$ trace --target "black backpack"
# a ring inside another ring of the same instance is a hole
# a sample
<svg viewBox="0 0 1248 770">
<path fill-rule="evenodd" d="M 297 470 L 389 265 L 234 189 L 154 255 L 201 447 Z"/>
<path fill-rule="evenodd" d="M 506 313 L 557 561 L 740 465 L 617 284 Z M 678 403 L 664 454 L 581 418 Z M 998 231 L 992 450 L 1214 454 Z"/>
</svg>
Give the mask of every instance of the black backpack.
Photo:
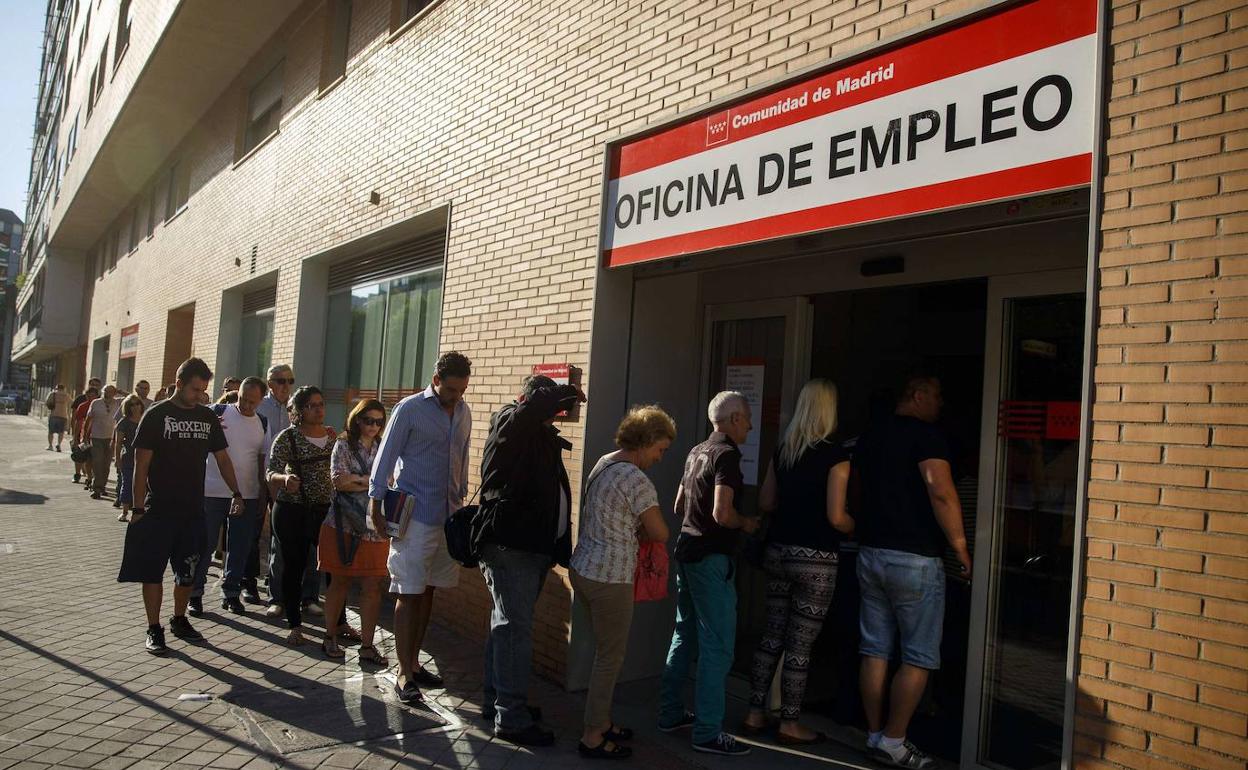
<svg viewBox="0 0 1248 770">
<path fill-rule="evenodd" d="M 478 566 L 480 553 L 479 542 L 480 529 L 479 522 L 480 506 L 471 502 L 451 514 L 443 525 L 449 555 L 464 567 L 473 568 Z M 474 501 L 481 488 L 473 496 Z"/>
</svg>

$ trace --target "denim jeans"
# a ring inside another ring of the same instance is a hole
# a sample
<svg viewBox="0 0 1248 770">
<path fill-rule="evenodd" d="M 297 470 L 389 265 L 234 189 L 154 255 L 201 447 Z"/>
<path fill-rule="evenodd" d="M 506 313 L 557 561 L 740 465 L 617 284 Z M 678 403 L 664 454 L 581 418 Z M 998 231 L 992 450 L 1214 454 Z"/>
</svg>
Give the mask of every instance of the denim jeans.
<svg viewBox="0 0 1248 770">
<path fill-rule="evenodd" d="M 946 580 L 942 559 L 891 549 L 860 547 L 857 563 L 857 573 L 861 594 L 860 623 L 860 654 L 887 660 L 892 658 L 899 637 L 902 662 L 931 671 L 939 669 L 945 602 Z"/>
<path fill-rule="evenodd" d="M 259 519 L 258 499 L 245 499 L 243 513 L 235 518 L 229 518 L 228 513 L 231 503 L 231 498 L 205 497 L 204 505 L 205 537 L 201 557 L 197 566 L 192 592 L 193 596 L 200 597 L 204 595 L 209 564 L 223 523 L 227 523 L 226 548 L 222 594 L 228 598 L 240 597 L 245 564 L 254 538 L 254 531 Z"/>
<path fill-rule="evenodd" d="M 735 646 L 736 600 L 733 563 L 731 557 L 721 554 L 712 554 L 697 562 L 677 562 L 677 609 L 676 622 L 661 682 L 659 724 L 674 724 L 682 718 L 685 710 L 683 689 L 693 658 L 697 657 L 694 711 L 696 715 L 692 738 L 694 744 L 712 741 L 721 733 L 725 709 L 726 678 L 731 668 Z"/>
<path fill-rule="evenodd" d="M 282 578 L 284 570 L 285 560 L 277 535 L 271 534 L 269 574 L 269 589 L 270 599 L 273 603 L 282 604 Z M 306 562 L 307 567 L 304 573 L 302 583 L 302 602 L 318 601 L 320 592 L 320 573 L 317 569 L 318 560 L 315 545 L 310 547 Z"/>
<path fill-rule="evenodd" d="M 512 732 L 524 730 L 533 723 L 527 705 L 527 693 L 532 660 L 532 635 L 535 606 L 552 563 L 549 556 L 486 543 L 481 550 L 480 567 L 493 602 L 490 630 L 485 649 L 485 700 L 496 705 L 495 723 L 498 730 Z"/>
</svg>

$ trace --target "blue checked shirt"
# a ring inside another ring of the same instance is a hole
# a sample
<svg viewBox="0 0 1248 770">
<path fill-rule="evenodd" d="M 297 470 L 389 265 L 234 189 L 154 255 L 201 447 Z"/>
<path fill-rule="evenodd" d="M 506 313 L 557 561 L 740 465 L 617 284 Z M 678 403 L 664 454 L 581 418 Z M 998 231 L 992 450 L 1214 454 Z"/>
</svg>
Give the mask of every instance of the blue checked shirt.
<svg viewBox="0 0 1248 770">
<path fill-rule="evenodd" d="M 396 462 L 400 464 L 396 481 L 397 488 L 415 498 L 414 519 L 427 525 L 441 525 L 450 514 L 462 506 L 467 495 L 468 452 L 471 434 L 471 411 L 462 400 L 456 404 L 453 415 L 447 415 L 430 385 L 425 391 L 402 399 L 391 412 L 370 477 L 369 496 L 374 499 L 384 499 L 389 478 L 395 471 Z"/>
</svg>

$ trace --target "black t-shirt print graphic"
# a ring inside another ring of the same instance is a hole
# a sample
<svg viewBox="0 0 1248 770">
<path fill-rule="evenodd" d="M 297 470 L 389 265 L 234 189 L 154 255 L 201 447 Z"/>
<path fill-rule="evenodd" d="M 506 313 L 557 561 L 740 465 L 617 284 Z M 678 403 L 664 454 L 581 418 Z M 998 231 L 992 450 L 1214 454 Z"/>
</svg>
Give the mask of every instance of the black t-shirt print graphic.
<svg viewBox="0 0 1248 770">
<path fill-rule="evenodd" d="M 185 409 L 169 400 L 157 404 L 143 414 L 133 445 L 137 449 L 147 449 L 153 451 L 147 482 L 146 507 L 153 512 L 190 513 L 202 510 L 207 455 L 227 448 L 228 443 L 218 418 L 210 408 L 200 405 Z"/>
</svg>

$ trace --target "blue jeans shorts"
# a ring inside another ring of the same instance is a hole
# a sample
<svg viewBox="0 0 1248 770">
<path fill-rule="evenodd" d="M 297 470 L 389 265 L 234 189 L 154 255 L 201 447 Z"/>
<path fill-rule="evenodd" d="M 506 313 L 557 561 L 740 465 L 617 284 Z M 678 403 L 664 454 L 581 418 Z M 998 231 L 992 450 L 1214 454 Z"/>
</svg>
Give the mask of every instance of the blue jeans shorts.
<svg viewBox="0 0 1248 770">
<path fill-rule="evenodd" d="M 860 630 L 861 634 L 860 653 L 868 657 L 892 659 L 896 641 L 900 636 L 901 660 L 908 665 L 930 670 L 939 669 L 945 602 L 945 577 L 942 559 L 938 557 L 928 557 L 896 550 L 862 547 L 857 558 L 857 574 L 861 591 Z"/>
</svg>

